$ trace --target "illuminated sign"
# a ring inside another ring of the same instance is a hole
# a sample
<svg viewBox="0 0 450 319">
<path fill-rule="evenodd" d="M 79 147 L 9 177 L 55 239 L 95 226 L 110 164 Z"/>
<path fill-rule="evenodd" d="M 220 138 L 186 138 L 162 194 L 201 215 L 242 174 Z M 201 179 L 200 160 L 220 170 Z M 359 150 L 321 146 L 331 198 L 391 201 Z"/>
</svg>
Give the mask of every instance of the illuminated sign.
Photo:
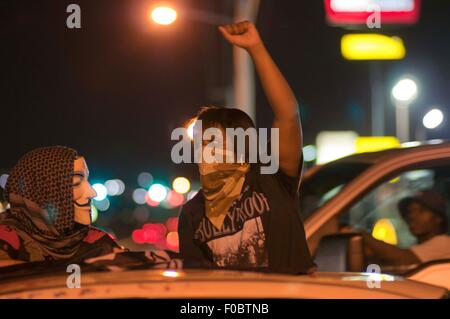
<svg viewBox="0 0 450 319">
<path fill-rule="evenodd" d="M 381 24 L 414 24 L 418 22 L 420 11 L 420 0 L 325 0 L 325 9 L 327 20 L 330 24 L 337 25 L 363 25 L 368 23 L 368 21 L 374 13 L 379 15 Z"/>
<path fill-rule="evenodd" d="M 355 142 L 358 137 L 358 133 L 351 131 L 324 131 L 319 133 L 316 140 L 317 150 L 317 164 L 324 164 L 335 160 L 355 153 Z"/>
<path fill-rule="evenodd" d="M 399 140 L 395 137 L 387 136 L 377 136 L 373 137 L 369 136 L 367 137 L 358 137 L 355 142 L 356 148 L 356 153 L 372 152 L 401 147 Z"/>
<path fill-rule="evenodd" d="M 391 37 L 379 34 L 349 34 L 343 36 L 341 40 L 341 52 L 344 58 L 348 60 L 396 60 L 403 59 L 406 54 L 406 50 L 401 39 L 397 37 Z"/>
</svg>

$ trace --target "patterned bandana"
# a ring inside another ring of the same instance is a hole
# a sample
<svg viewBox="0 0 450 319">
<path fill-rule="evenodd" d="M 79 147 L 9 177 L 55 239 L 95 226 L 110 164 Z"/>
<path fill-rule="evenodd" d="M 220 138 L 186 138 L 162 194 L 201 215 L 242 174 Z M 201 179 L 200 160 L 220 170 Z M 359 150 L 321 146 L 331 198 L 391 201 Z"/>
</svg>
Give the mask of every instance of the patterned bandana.
<svg viewBox="0 0 450 319">
<path fill-rule="evenodd" d="M 72 181 L 74 166 L 74 162 L 77 157 L 76 151 L 66 147 L 56 146 L 36 149 L 23 156 L 11 171 L 6 186 L 6 197 L 11 206 L 10 210 L 3 214 L 0 223 L 14 228 L 23 239 L 31 260 L 68 258 L 74 256 L 90 227 L 77 225 L 74 220 L 74 210 Z"/>
<path fill-rule="evenodd" d="M 245 174 L 250 170 L 250 165 L 246 163 L 241 164 L 229 163 L 199 163 L 200 178 L 202 186 L 203 193 L 205 197 L 205 206 L 206 216 L 217 229 L 221 230 L 226 215 L 234 200 L 236 200 L 240 195 L 245 179 Z"/>
</svg>

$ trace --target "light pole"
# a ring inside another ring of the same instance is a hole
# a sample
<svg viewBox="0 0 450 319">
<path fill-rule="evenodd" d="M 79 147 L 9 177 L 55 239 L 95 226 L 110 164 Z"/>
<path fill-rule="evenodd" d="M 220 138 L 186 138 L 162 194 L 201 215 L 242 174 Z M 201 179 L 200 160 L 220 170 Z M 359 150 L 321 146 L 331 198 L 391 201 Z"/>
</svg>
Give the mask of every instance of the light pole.
<svg viewBox="0 0 450 319">
<path fill-rule="evenodd" d="M 417 96 L 418 89 L 415 81 L 409 77 L 405 77 L 397 82 L 397 84 L 393 87 L 392 91 L 392 95 L 394 99 L 395 103 L 396 113 L 396 134 L 399 139 L 401 143 L 409 141 L 410 137 L 409 111 L 409 107 L 411 103 Z"/>
</svg>

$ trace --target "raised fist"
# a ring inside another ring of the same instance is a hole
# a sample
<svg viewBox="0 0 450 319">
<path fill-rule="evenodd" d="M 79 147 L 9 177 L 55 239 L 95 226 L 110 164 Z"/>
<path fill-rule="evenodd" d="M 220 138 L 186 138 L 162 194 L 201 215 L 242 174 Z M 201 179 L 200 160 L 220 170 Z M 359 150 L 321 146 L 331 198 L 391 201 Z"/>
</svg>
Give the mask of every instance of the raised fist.
<svg viewBox="0 0 450 319">
<path fill-rule="evenodd" d="M 222 26 L 218 27 L 220 31 L 227 40 L 232 44 L 248 50 L 263 43 L 256 28 L 253 23 L 248 21 L 244 21 L 240 22 Z"/>
</svg>

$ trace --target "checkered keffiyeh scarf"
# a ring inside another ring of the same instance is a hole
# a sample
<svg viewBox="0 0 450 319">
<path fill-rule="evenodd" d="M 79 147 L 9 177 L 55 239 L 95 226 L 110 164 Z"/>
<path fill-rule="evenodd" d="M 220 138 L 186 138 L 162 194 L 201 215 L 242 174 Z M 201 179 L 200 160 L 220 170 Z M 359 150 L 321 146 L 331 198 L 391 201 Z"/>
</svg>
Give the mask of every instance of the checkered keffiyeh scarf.
<svg viewBox="0 0 450 319">
<path fill-rule="evenodd" d="M 226 215 L 234 200 L 236 200 L 240 195 L 245 179 L 245 174 L 250 170 L 250 165 L 246 163 L 241 164 L 227 163 L 201 163 L 199 167 L 200 169 L 200 178 L 203 192 L 205 199 L 205 212 L 207 217 L 217 229 L 221 229 Z"/>
<path fill-rule="evenodd" d="M 9 211 L 5 212 L 0 220 L 0 224 L 7 225 L 15 229 L 24 240 L 24 244 L 32 259 L 52 258 L 56 259 L 73 257 L 89 229 L 88 225 L 81 227 L 75 223 L 74 214 L 72 179 L 74 167 L 74 162 L 77 157 L 77 152 L 73 149 L 61 146 L 55 146 L 36 149 L 23 156 L 11 171 L 5 188 L 6 198 L 11 207 Z"/>
</svg>

